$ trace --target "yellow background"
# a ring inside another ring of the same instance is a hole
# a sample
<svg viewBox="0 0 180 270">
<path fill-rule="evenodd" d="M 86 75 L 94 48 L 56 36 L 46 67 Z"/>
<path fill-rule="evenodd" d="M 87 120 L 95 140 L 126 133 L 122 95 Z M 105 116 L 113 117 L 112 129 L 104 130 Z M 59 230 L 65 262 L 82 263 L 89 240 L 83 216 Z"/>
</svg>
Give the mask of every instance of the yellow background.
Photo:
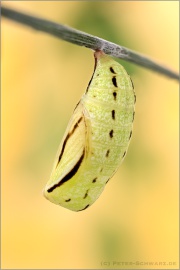
<svg viewBox="0 0 180 270">
<path fill-rule="evenodd" d="M 85 90 L 93 71 L 94 62 L 91 50 L 71 44 L 3 18 L 2 20 L 2 141 L 2 269 L 49 269 L 87 268 L 154 269 L 178 269 L 178 148 L 178 105 L 178 82 L 126 62 L 127 68 L 134 82 L 137 97 L 136 110 L 132 140 L 125 160 L 96 203 L 87 210 L 77 213 L 52 204 L 42 196 L 42 190 L 49 177 L 57 149 L 69 119 L 76 104 Z M 89 32 L 106 39 L 105 31 L 110 24 L 109 38 L 114 31 L 123 45 L 147 55 L 177 71 L 179 60 L 179 39 L 178 35 L 179 3 L 172 1 L 93 2 L 42 2 L 25 2 L 2 1 L 6 6 L 84 30 L 88 27 Z M 96 22 L 101 15 L 106 21 L 101 25 L 101 21 L 91 28 L 97 14 Z M 89 19 L 89 26 L 84 22 Z M 157 265 L 147 265 L 151 262 Z M 122 266 L 123 261 L 128 263 Z"/>
</svg>

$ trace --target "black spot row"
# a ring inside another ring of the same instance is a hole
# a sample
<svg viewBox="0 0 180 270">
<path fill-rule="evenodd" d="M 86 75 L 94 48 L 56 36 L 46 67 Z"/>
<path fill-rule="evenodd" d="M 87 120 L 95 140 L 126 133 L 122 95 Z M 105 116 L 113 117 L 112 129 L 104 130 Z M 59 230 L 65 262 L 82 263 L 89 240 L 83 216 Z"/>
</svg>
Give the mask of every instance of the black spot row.
<svg viewBox="0 0 180 270">
<path fill-rule="evenodd" d="M 116 73 L 112 67 L 110 67 L 110 69 L 111 73 L 116 74 Z"/>
<path fill-rule="evenodd" d="M 113 85 L 116 87 L 118 87 L 117 84 L 116 76 L 113 76 L 112 81 Z"/>
<path fill-rule="evenodd" d="M 112 119 L 115 120 L 115 110 L 112 110 L 111 114 L 112 112 Z"/>
<path fill-rule="evenodd" d="M 95 183 L 97 179 L 98 178 L 94 178 L 92 181 L 92 183 Z"/>
<path fill-rule="evenodd" d="M 87 190 L 83 198 L 84 200 L 88 195 L 88 191 L 90 190 Z M 69 199 L 66 199 L 65 202 L 70 202 L 71 201 L 70 197 Z M 95 182 L 97 178 L 95 178 L 92 182 L 95 180 Z"/>
<path fill-rule="evenodd" d="M 113 132 L 115 131 L 111 130 L 109 133 L 110 138 L 113 138 Z"/>
<path fill-rule="evenodd" d="M 113 94 L 114 100 L 116 100 L 117 94 L 114 90 Z"/>
<path fill-rule="evenodd" d="M 106 157 L 108 157 L 110 152 L 109 148 L 106 153 Z"/>
</svg>

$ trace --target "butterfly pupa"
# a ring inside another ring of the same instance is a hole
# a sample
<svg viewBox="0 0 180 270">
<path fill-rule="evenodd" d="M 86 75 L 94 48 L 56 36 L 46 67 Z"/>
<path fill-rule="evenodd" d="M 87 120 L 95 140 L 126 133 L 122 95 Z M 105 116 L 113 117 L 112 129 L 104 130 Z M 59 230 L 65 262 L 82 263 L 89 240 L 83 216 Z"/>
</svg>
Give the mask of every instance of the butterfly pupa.
<svg viewBox="0 0 180 270">
<path fill-rule="evenodd" d="M 86 209 L 95 202 L 102 192 L 106 184 L 116 171 L 123 160 L 126 154 L 132 133 L 132 126 L 134 118 L 134 112 L 135 96 L 133 84 L 130 77 L 121 65 L 106 55 L 101 51 L 94 52 L 95 64 L 94 72 L 85 93 L 80 100 L 75 109 L 59 148 L 50 179 L 47 184 L 44 190 L 44 196 L 52 202 L 73 211 L 80 211 Z"/>
</svg>

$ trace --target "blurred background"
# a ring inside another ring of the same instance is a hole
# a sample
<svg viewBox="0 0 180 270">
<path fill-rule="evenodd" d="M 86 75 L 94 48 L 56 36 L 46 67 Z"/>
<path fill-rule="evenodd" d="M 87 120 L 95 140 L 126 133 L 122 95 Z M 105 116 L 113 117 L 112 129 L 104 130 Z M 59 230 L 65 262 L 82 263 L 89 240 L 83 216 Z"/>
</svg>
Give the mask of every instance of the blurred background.
<svg viewBox="0 0 180 270">
<path fill-rule="evenodd" d="M 42 191 L 49 178 L 57 149 L 75 106 L 86 89 L 94 68 L 93 52 L 89 49 L 76 46 L 6 19 L 2 18 L 1 30 L 2 44 L 1 62 L 2 68 L 2 235 L 2 258 L 1 263 L 3 269 L 79 269 L 83 268 L 156 269 L 179 269 L 178 262 L 178 174 L 179 124 L 178 82 L 158 74 L 124 61 L 119 60 L 126 68 L 134 83 L 137 99 L 133 135 L 126 158 L 97 201 L 87 210 L 76 213 L 51 203 L 43 197 Z M 177 71 L 179 66 L 179 3 L 175 1 L 71 1 L 54 2 L 50 1 L 3 1 L 6 6 L 67 25 L 122 45 L 147 55 Z"/>
</svg>

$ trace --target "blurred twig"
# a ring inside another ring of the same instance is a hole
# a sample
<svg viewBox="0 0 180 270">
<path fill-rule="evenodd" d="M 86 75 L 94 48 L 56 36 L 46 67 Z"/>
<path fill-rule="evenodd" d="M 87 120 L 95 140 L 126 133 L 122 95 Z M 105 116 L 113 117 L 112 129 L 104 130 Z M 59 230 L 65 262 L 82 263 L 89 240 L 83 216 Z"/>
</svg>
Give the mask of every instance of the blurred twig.
<svg viewBox="0 0 180 270">
<path fill-rule="evenodd" d="M 179 80 L 179 74 L 162 65 L 159 64 L 144 56 L 129 49 L 116 44 L 106 40 L 91 35 L 66 26 L 33 16 L 28 15 L 5 7 L 1 7 L 1 15 L 7 18 L 31 27 L 37 30 L 48 33 L 66 41 L 95 50 L 102 50 L 107 54 L 119 58 L 132 62 L 136 64 L 160 73 L 164 75 L 174 79 Z"/>
</svg>

